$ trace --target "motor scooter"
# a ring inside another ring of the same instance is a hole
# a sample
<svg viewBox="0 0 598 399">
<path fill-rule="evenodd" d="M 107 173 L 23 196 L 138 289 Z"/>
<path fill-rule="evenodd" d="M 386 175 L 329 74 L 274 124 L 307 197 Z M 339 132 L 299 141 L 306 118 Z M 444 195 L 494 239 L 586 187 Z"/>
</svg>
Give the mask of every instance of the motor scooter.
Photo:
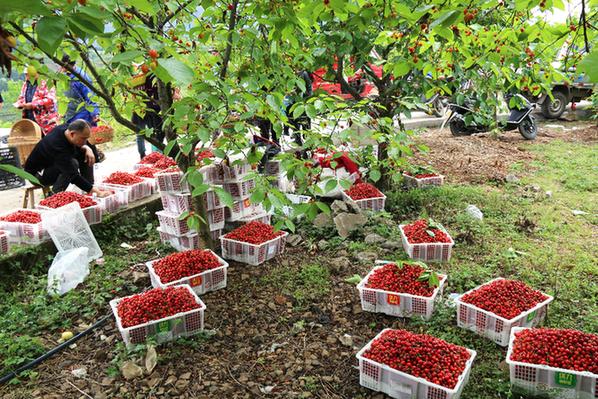
<svg viewBox="0 0 598 399">
<path fill-rule="evenodd" d="M 537 135 L 537 125 L 532 113 L 536 105 L 520 94 L 506 94 L 505 98 L 510 110 L 510 114 L 507 121 L 499 121 L 499 128 L 504 131 L 509 131 L 517 129 L 526 140 L 534 140 Z M 475 133 L 480 133 L 489 131 L 492 126 L 472 122 L 466 124 L 466 116 L 479 112 L 472 109 L 470 104 L 466 103 L 462 105 L 451 103 L 449 105 L 450 113 L 447 119 L 442 126 L 443 128 L 447 122 L 453 136 L 459 136 L 471 135 Z M 513 96 L 517 98 L 516 105 L 511 106 L 510 101 Z"/>
</svg>

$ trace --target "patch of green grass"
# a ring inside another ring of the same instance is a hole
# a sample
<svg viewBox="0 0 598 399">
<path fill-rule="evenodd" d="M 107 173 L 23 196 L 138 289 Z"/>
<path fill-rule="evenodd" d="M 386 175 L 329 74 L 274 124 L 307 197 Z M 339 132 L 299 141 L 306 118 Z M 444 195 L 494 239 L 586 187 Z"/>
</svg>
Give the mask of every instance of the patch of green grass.
<svg viewBox="0 0 598 399">
<path fill-rule="evenodd" d="M 321 265 L 307 265 L 297 269 L 291 269 L 287 267 L 279 267 L 266 276 L 262 277 L 261 282 L 264 284 L 280 288 L 283 293 L 293 296 L 297 301 L 300 306 L 306 305 L 312 300 L 320 297 L 329 292 L 331 282 L 329 270 Z"/>
</svg>

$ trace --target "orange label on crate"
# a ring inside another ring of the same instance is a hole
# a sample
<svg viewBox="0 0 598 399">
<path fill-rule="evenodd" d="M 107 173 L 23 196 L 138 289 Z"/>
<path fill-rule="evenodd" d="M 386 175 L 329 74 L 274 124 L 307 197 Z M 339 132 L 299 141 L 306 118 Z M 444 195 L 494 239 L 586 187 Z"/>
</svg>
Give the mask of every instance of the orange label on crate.
<svg viewBox="0 0 598 399">
<path fill-rule="evenodd" d="M 243 203 L 244 207 L 248 207 L 250 206 L 250 202 L 249 198 L 248 198 L 244 200 Z"/>
<path fill-rule="evenodd" d="M 190 282 L 190 286 L 194 287 L 202 284 L 202 278 L 200 275 L 189 280 Z"/>
<path fill-rule="evenodd" d="M 387 297 L 387 303 L 391 305 L 399 305 L 400 303 L 400 296 L 391 294 L 388 294 Z"/>
</svg>

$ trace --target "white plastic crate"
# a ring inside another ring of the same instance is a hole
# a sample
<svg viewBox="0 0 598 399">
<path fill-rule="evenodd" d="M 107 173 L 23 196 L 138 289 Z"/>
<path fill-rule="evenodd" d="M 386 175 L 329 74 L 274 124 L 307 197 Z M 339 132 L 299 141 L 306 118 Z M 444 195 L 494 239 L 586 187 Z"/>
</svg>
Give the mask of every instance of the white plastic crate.
<svg viewBox="0 0 598 399">
<path fill-rule="evenodd" d="M 223 176 L 224 181 L 236 181 L 242 178 L 253 170 L 250 164 L 246 162 L 240 162 L 236 161 L 231 165 L 225 165 L 223 162 L 221 165 Z"/>
<path fill-rule="evenodd" d="M 252 204 L 248 198 L 244 199 L 236 201 L 234 201 L 232 208 L 227 207 L 225 217 L 227 221 L 236 221 L 246 216 L 264 211 L 264 207 L 260 204 Z"/>
<path fill-rule="evenodd" d="M 192 231 L 188 226 L 186 220 L 179 219 L 180 214 L 175 214 L 165 210 L 156 212 L 161 227 L 168 233 L 180 236 Z M 209 225 L 210 231 L 222 229 L 225 224 L 225 208 L 218 208 L 207 212 L 207 221 Z"/>
<path fill-rule="evenodd" d="M 83 208 L 81 210 L 86 220 L 89 225 L 97 224 L 101 223 L 103 215 L 103 211 L 101 205 L 98 203 L 89 207 Z M 59 208 L 52 208 L 44 206 L 37 204 L 36 209 L 52 212 Z"/>
<path fill-rule="evenodd" d="M 422 378 L 416 377 L 392 368 L 389 366 L 363 357 L 364 353 L 369 350 L 373 342 L 381 336 L 386 331 L 392 329 L 384 329 L 372 340 L 358 352 L 356 356 L 359 361 L 360 379 L 360 385 L 372 390 L 382 392 L 396 399 L 458 399 L 468 381 L 473 361 L 476 356 L 476 351 L 466 348 L 471 356 L 467 362 L 465 369 L 459 378 L 457 385 L 452 389 L 441 386 L 428 381 Z"/>
<path fill-rule="evenodd" d="M 355 200 L 350 197 L 345 191 L 342 191 L 342 197 L 345 202 L 351 202 L 357 205 L 361 210 L 382 211 L 384 210 L 386 197 L 383 193 L 382 197 L 368 198 L 359 200 Z"/>
<path fill-rule="evenodd" d="M 413 295 L 405 293 L 401 293 L 365 287 L 371 275 L 377 270 L 383 268 L 385 264 L 395 262 L 383 262 L 385 263 L 372 269 L 368 274 L 357 286 L 360 294 L 361 304 L 364 311 L 387 314 L 392 316 L 403 317 L 415 317 L 420 316 L 427 320 L 431 319 L 433 312 L 436 298 L 441 295 L 447 279 L 447 275 L 438 274 L 440 282 L 430 297 Z"/>
<path fill-rule="evenodd" d="M 154 175 L 157 181 L 158 188 L 160 192 L 190 192 L 189 185 L 187 181 L 183 179 L 183 173 L 179 171 L 165 171 Z"/>
<path fill-rule="evenodd" d="M 200 245 L 199 235 L 195 232 L 190 232 L 186 234 L 179 236 L 166 232 L 163 228 L 157 227 L 158 232 L 162 243 L 169 244 L 173 247 L 178 251 L 183 251 L 193 249 L 199 249 Z"/>
<path fill-rule="evenodd" d="M 210 235 L 212 240 L 217 241 L 218 241 L 221 235 L 223 235 L 223 229 L 220 229 L 216 230 L 210 231 Z"/>
<path fill-rule="evenodd" d="M 221 184 L 223 181 L 223 172 L 222 168 L 220 164 L 212 164 L 201 167 L 197 170 L 203 175 L 203 182 L 207 184 Z"/>
<path fill-rule="evenodd" d="M 417 178 L 403 173 L 402 175 L 404 179 L 405 183 L 407 187 L 416 188 L 423 188 L 428 187 L 439 186 L 443 185 L 444 181 L 444 175 L 438 175 L 431 177 L 421 178 Z"/>
<path fill-rule="evenodd" d="M 598 398 L 598 375 L 587 371 L 583 372 L 553 367 L 545 365 L 539 365 L 515 361 L 511 360 L 515 337 L 515 333 L 527 329 L 523 327 L 514 327 L 511 331 L 506 361 L 509 366 L 510 374 L 510 381 L 514 389 L 528 395 L 539 396 L 543 398 L 558 399 L 593 399 Z"/>
<path fill-rule="evenodd" d="M 265 212 L 259 212 L 261 213 L 256 213 L 243 217 L 237 221 L 241 224 L 246 224 L 250 222 L 255 221 L 260 222 L 266 224 L 271 224 L 271 214 L 269 214 Z"/>
<path fill-rule="evenodd" d="M 314 199 L 313 198 L 309 196 L 286 193 L 285 195 L 286 195 L 289 200 L 292 204 L 296 204 L 307 203 Z M 283 212 L 286 216 L 290 216 L 293 212 L 293 208 L 290 206 L 283 206 Z"/>
<path fill-rule="evenodd" d="M 93 197 L 95 201 L 99 203 L 105 213 L 114 213 L 120 209 L 128 206 L 129 198 L 129 194 L 127 189 L 123 188 L 117 188 L 103 184 L 100 184 L 96 187 L 102 190 L 109 190 L 115 193 L 103 198 Z"/>
<path fill-rule="evenodd" d="M 233 198 L 238 199 L 242 199 L 247 197 L 251 194 L 251 190 L 255 187 L 255 179 L 251 179 L 246 181 L 235 181 L 225 182 L 223 185 L 224 190 L 230 193 Z"/>
<path fill-rule="evenodd" d="M 512 319 L 508 320 L 493 313 L 479 308 L 474 305 L 467 303 L 461 301 L 461 297 L 497 280 L 505 280 L 502 278 L 497 278 L 470 290 L 458 297 L 455 301 L 457 305 L 457 318 L 458 326 L 465 329 L 470 330 L 489 339 L 502 346 L 508 346 L 511 329 L 515 327 L 534 327 L 539 325 L 544 319 L 547 313 L 549 303 L 555 298 L 544 293 L 548 298 L 531 309 L 520 314 Z"/>
<path fill-rule="evenodd" d="M 122 185 L 116 184 L 104 183 L 105 186 L 121 190 L 126 190 L 128 193 L 128 203 L 133 202 L 142 199 L 151 195 L 154 191 L 154 183 L 149 179 L 144 179 L 141 182 L 129 185 Z"/>
<path fill-rule="evenodd" d="M 0 253 L 7 253 L 9 249 L 9 236 L 10 236 L 9 232 L 2 230 L 0 230 Z"/>
<path fill-rule="evenodd" d="M 206 210 L 213 210 L 213 209 L 225 207 L 224 203 L 222 202 L 217 194 L 214 190 L 210 190 L 203 194 L 202 193 L 201 199 Z"/>
<path fill-rule="evenodd" d="M 190 287 L 190 285 L 179 285 L 189 290 L 200 307 L 187 312 L 181 312 L 174 315 L 146 323 L 126 328 L 123 327 L 117 309 L 118 303 L 127 297 L 111 300 L 110 305 L 116 320 L 117 326 L 126 345 L 131 346 L 137 344 L 145 343 L 149 337 L 154 337 L 157 344 L 174 340 L 179 337 L 186 337 L 191 336 L 200 332 L 204 329 L 204 313 L 206 306 Z"/>
<path fill-rule="evenodd" d="M 201 295 L 210 292 L 225 288 L 227 284 L 227 273 L 228 263 L 214 253 L 210 250 L 209 250 L 218 260 L 221 266 L 194 275 L 188 276 L 172 282 L 166 283 L 162 283 L 159 277 L 154 270 L 153 265 L 157 260 L 151 261 L 146 263 L 149 273 L 151 281 L 153 287 L 161 287 L 174 286 L 184 284 L 188 284 L 197 295 Z"/>
<path fill-rule="evenodd" d="M 284 234 L 269 241 L 259 244 L 252 244 L 231 239 L 225 238 L 225 236 L 220 236 L 222 256 L 224 259 L 228 259 L 252 265 L 258 265 L 283 253 L 285 246 L 288 233 L 283 231 Z"/>
<path fill-rule="evenodd" d="M 161 192 L 160 195 L 162 204 L 165 211 L 176 214 L 182 214 L 180 213 L 191 211 L 191 194 L 187 194 L 167 192 Z"/>
<path fill-rule="evenodd" d="M 154 194 L 158 192 L 158 187 L 157 180 L 156 178 L 144 177 L 140 177 L 145 180 L 144 181 L 148 182 L 148 184 L 151 184 L 151 194 Z"/>
<path fill-rule="evenodd" d="M 450 240 L 450 243 L 425 243 L 413 244 L 409 243 L 404 232 L 405 225 L 399 225 L 404 250 L 408 255 L 411 258 L 415 260 L 421 260 L 425 262 L 447 262 L 450 260 L 452 249 L 454 242 L 451 236 L 447 233 Z"/>
<path fill-rule="evenodd" d="M 8 233 L 8 239 L 10 243 L 23 244 L 38 244 L 50 239 L 50 236 L 44 228 L 42 222 L 36 223 L 26 223 L 14 222 L 0 221 L 0 229 Z M 0 218 L 19 211 L 35 211 L 40 212 L 41 215 L 42 210 L 35 210 L 19 208 L 0 214 Z"/>
</svg>

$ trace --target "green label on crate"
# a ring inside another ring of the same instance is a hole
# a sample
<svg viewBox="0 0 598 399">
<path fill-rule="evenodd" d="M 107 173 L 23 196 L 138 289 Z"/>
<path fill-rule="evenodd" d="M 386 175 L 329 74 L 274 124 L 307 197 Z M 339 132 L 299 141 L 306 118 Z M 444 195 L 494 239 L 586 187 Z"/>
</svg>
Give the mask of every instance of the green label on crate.
<svg viewBox="0 0 598 399">
<path fill-rule="evenodd" d="M 529 313 L 526 320 L 528 321 L 526 322 L 530 322 L 535 318 L 536 314 L 537 311 L 532 311 L 534 312 Z"/>
<path fill-rule="evenodd" d="M 171 329 L 171 325 L 170 320 L 167 320 L 157 323 L 156 328 L 156 333 L 166 333 L 170 331 Z"/>
<path fill-rule="evenodd" d="M 562 372 L 556 372 L 555 375 L 555 383 L 560 386 L 567 387 L 572 387 L 576 386 L 576 375 Z"/>
</svg>

